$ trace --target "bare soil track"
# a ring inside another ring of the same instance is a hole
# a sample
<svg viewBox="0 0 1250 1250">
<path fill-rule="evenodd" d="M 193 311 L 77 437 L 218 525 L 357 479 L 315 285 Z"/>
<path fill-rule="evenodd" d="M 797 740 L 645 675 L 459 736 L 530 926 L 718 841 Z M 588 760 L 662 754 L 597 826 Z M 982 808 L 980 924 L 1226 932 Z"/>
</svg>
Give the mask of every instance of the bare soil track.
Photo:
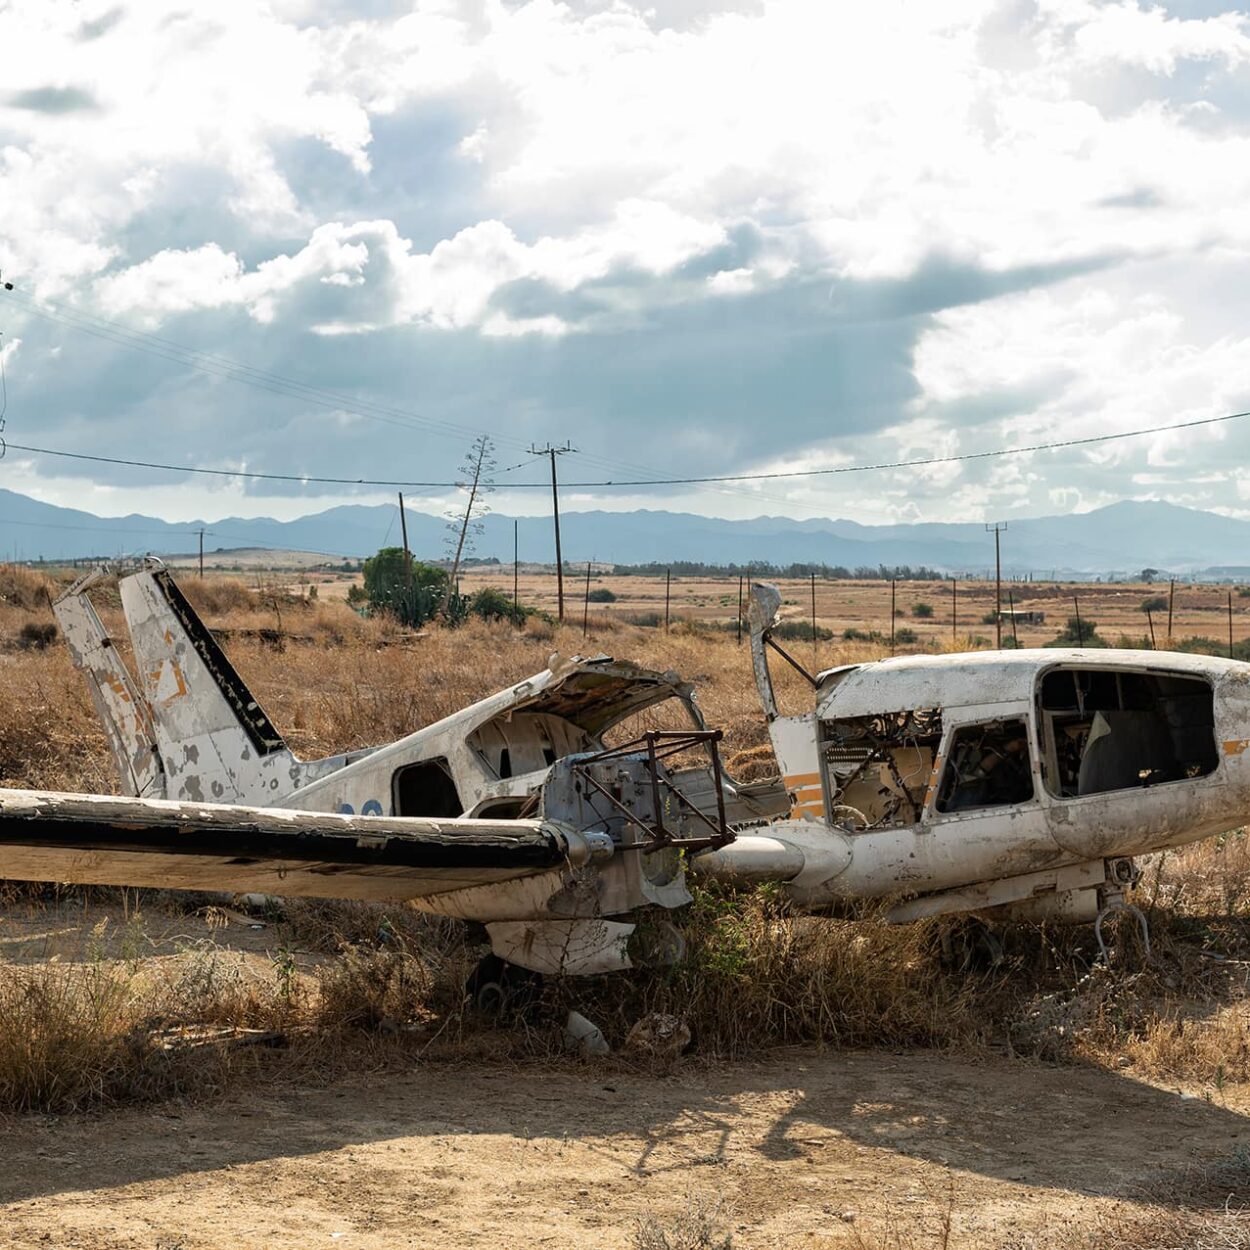
<svg viewBox="0 0 1250 1250">
<path fill-rule="evenodd" d="M 1225 1106 L 1098 1070 L 1048 1068 L 1004 1059 L 973 1062 L 926 1053 L 882 1054 L 793 1051 L 753 1065 L 685 1066 L 663 1079 L 588 1066 L 549 1072 L 427 1066 L 327 1087 L 238 1096 L 205 1108 L 131 1110 L 93 1117 L 17 1119 L 2 1125 L 6 1164 L 0 1176 L 0 1243 L 9 1248 L 79 1247 L 88 1250 L 347 1247 L 630 1246 L 637 1216 L 676 1217 L 692 1194 L 724 1195 L 737 1248 L 876 1246 L 889 1230 L 906 1246 L 938 1246 L 945 1212 L 953 1219 L 951 1246 L 1006 1246 L 1043 1231 L 1167 1203 L 1197 1170 L 1227 1159 L 1250 1139 L 1250 1098 Z"/>
</svg>

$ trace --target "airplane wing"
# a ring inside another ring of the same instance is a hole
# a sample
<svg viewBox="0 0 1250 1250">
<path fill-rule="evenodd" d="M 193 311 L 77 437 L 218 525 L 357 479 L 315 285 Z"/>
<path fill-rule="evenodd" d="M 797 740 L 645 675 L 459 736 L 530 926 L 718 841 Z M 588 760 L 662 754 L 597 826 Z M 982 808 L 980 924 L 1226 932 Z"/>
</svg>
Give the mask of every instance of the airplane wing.
<svg viewBox="0 0 1250 1250">
<path fill-rule="evenodd" d="M 387 901 L 416 900 L 471 887 L 498 884 L 578 866 L 611 851 L 610 841 L 596 842 L 559 823 L 545 820 L 445 820 L 353 815 L 125 797 L 0 789 L 0 878 L 24 880 Z"/>
</svg>

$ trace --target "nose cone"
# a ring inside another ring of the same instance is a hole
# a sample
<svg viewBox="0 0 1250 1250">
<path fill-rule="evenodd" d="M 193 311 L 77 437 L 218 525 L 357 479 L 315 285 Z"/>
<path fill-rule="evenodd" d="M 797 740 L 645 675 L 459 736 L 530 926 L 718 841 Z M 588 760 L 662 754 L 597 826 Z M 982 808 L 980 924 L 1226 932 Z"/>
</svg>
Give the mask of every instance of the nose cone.
<svg viewBox="0 0 1250 1250">
<path fill-rule="evenodd" d="M 822 823 L 806 821 L 784 821 L 769 825 L 767 833 L 739 835 L 729 846 L 697 856 L 691 861 L 690 868 L 693 874 L 747 887 L 768 883 L 780 883 L 787 898 L 799 907 L 818 907 L 831 903 L 839 894 L 835 884 L 852 861 L 851 839 Z"/>
</svg>

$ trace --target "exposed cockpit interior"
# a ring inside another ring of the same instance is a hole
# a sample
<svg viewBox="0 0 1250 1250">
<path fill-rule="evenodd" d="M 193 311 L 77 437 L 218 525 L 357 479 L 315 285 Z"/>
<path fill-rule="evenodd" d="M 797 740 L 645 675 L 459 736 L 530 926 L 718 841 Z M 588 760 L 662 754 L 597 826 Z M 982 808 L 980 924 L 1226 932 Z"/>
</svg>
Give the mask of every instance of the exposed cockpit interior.
<svg viewBox="0 0 1250 1250">
<path fill-rule="evenodd" d="M 1213 690 L 1204 679 L 1161 673 L 1064 666 L 1047 672 L 1041 679 L 1038 702 L 1043 771 L 1048 791 L 1059 798 L 1071 798 L 1204 776 L 1214 771 L 1218 762 L 1214 732 Z"/>
</svg>

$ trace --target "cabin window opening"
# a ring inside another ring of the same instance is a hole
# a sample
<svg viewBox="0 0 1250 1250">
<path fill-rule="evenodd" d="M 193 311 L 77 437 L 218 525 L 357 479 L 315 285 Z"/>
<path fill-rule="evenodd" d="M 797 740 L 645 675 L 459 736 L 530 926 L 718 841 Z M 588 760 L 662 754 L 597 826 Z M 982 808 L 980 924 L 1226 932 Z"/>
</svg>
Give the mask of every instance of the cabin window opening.
<svg viewBox="0 0 1250 1250">
<path fill-rule="evenodd" d="M 1206 680 L 1164 673 L 1062 668 L 1047 673 L 1040 682 L 1039 698 L 1046 787 L 1055 797 L 1072 798 L 1194 778 L 1211 774 L 1218 764 L 1214 730 L 1214 693 Z"/>
<path fill-rule="evenodd" d="M 442 758 L 411 765 L 396 770 L 392 783 L 393 798 L 395 814 L 404 817 L 454 818 L 463 814 L 463 808 L 446 759 Z"/>
<path fill-rule="evenodd" d="M 1027 730 L 1023 719 L 996 721 L 958 728 L 953 734 L 936 804 L 939 813 L 951 813 L 983 808 L 1015 805 L 1029 801 L 1035 797 Z"/>
<path fill-rule="evenodd" d="M 853 831 L 911 825 L 919 821 L 942 732 L 941 710 L 929 708 L 827 721 L 821 724 L 822 754 L 833 819 Z"/>
<path fill-rule="evenodd" d="M 511 754 L 509 747 L 503 747 L 500 751 L 498 773 L 500 779 L 508 779 L 512 777 Z"/>
</svg>

